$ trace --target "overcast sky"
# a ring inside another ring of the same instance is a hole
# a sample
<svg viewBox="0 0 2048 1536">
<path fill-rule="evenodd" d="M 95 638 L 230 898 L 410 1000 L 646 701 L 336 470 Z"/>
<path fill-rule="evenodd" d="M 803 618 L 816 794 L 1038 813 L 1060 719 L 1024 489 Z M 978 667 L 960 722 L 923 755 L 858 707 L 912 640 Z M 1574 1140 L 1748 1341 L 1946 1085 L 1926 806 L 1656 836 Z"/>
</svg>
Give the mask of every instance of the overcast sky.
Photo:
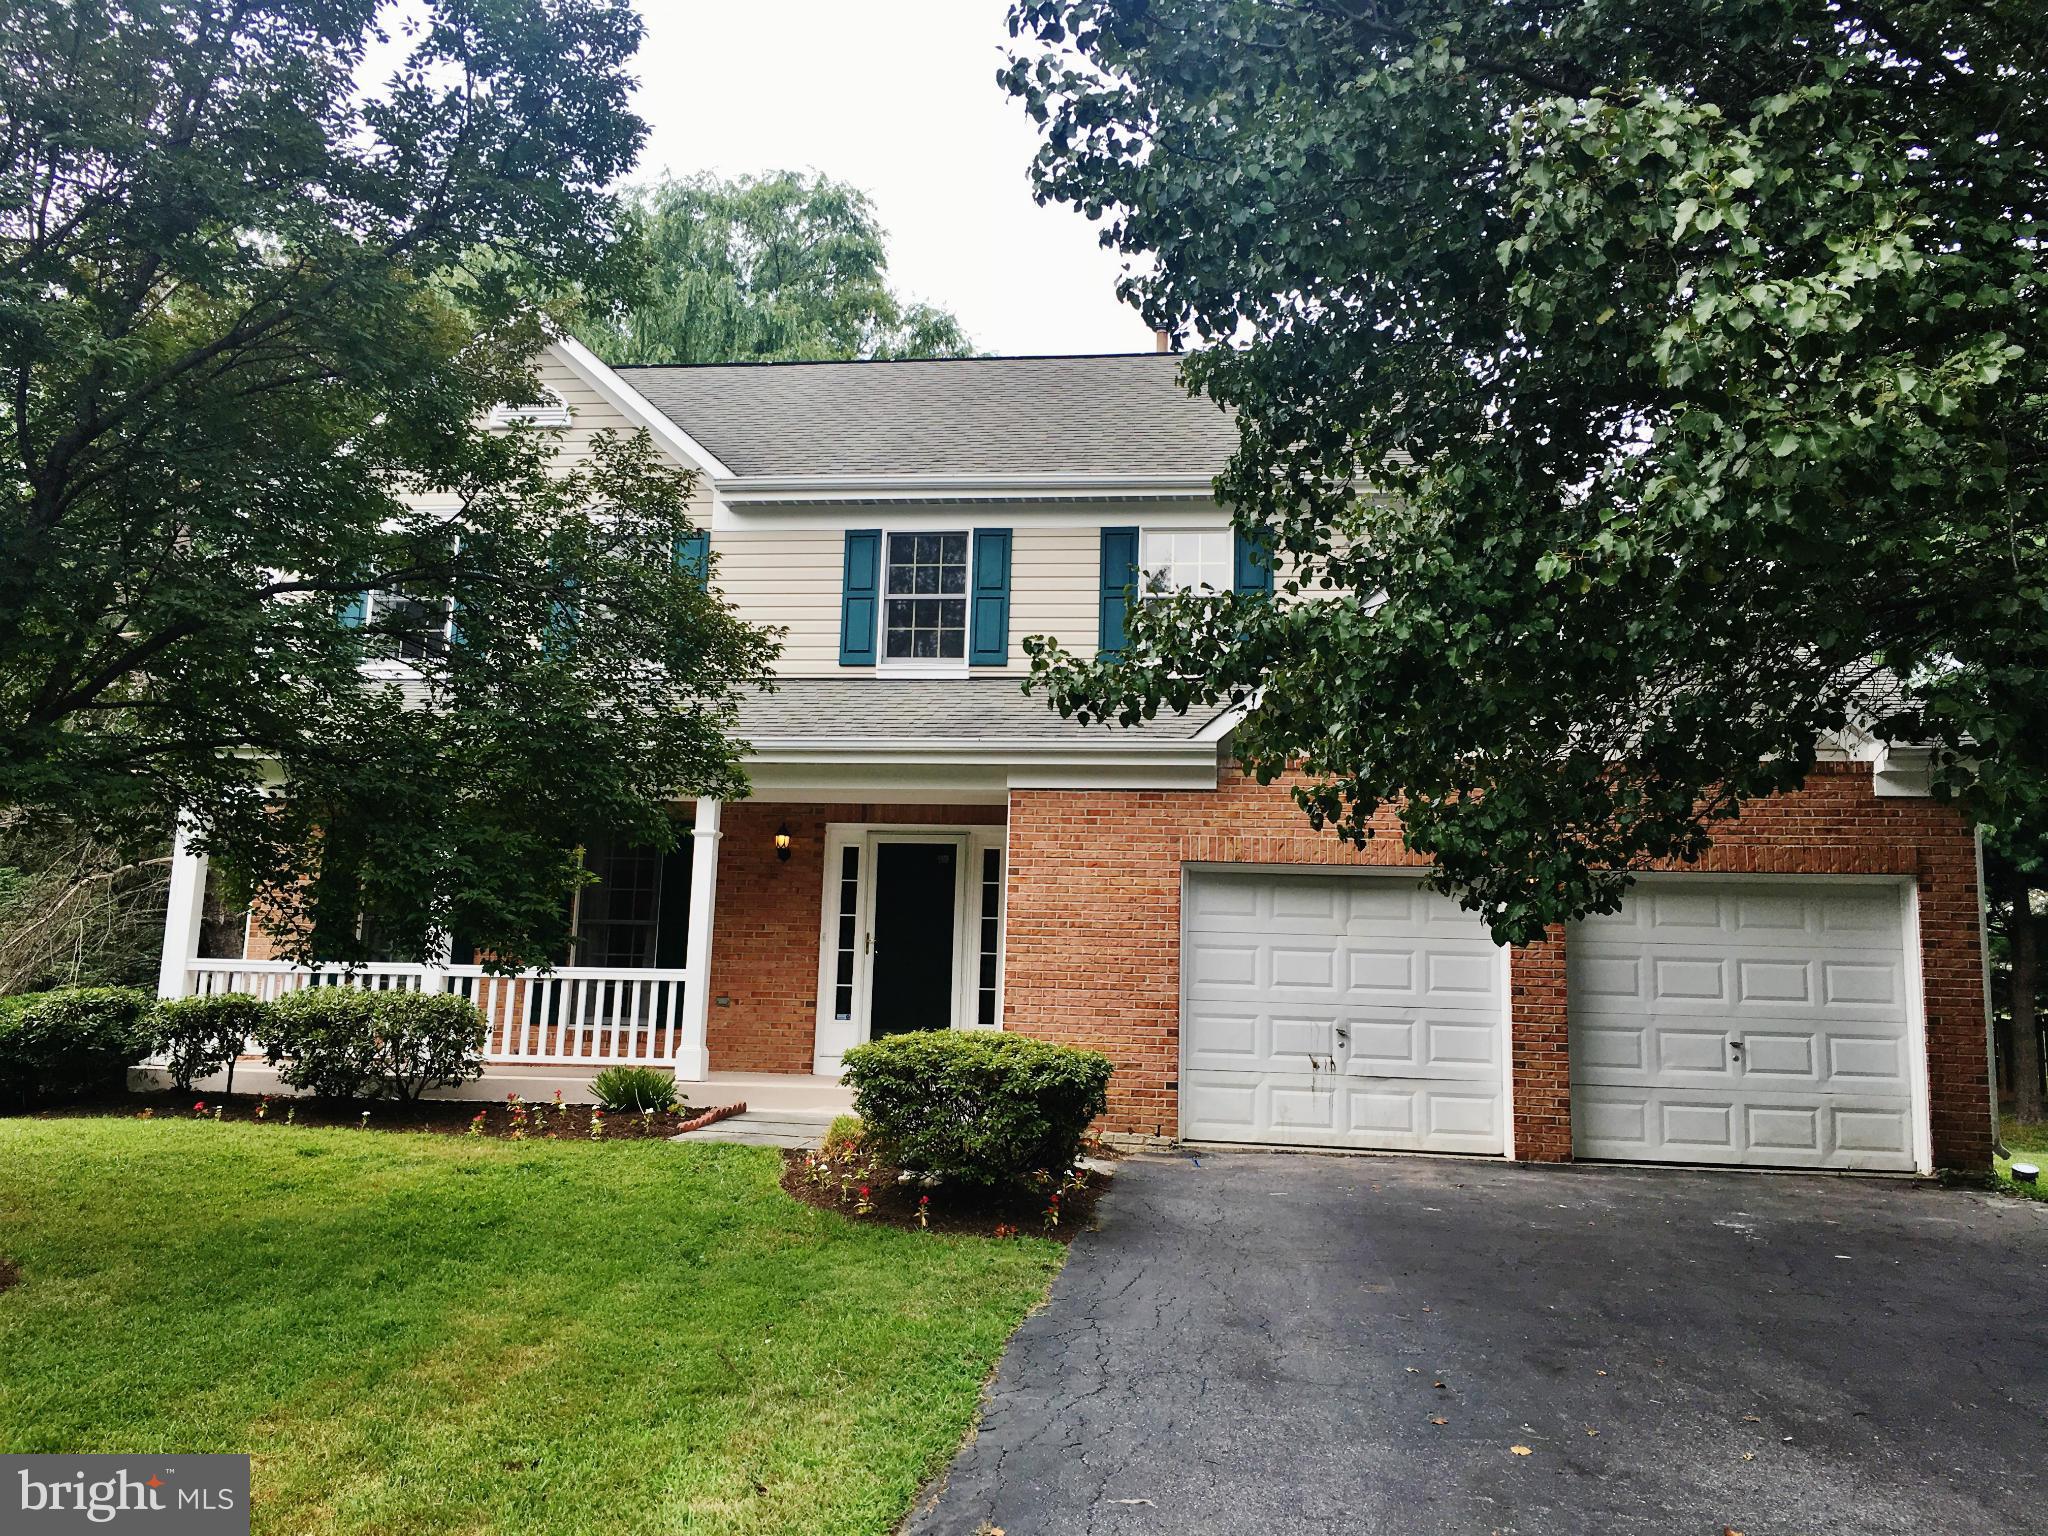
<svg viewBox="0 0 2048 1536">
<path fill-rule="evenodd" d="M 638 179 L 708 170 L 727 175 L 783 169 L 814 170 L 861 187 L 873 198 L 887 231 L 892 277 L 899 293 L 952 310 L 982 352 L 1014 354 L 1151 350 L 1150 329 L 1114 296 L 1121 258 L 1097 246 L 1097 227 L 1069 208 L 1034 204 L 1026 172 L 1038 139 L 1028 117 L 994 81 L 1007 39 L 1005 0 L 889 0 L 885 5 L 832 0 L 638 0 L 648 31 L 636 66 L 642 83 L 635 105 L 651 127 Z"/>
</svg>

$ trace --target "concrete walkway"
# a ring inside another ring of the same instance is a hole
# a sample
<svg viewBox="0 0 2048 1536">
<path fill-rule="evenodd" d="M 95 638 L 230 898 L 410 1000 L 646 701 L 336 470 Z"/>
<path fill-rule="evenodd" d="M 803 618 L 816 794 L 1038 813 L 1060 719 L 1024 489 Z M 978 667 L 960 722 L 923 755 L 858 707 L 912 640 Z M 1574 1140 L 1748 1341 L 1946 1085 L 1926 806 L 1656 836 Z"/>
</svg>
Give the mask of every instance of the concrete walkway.
<svg viewBox="0 0 2048 1536">
<path fill-rule="evenodd" d="M 1898 1181 L 1582 1167 L 1542 1169 L 1443 1159 L 1209 1153 L 1128 1159 L 1041 1310 L 1021 1327 L 997 1372 L 979 1429 L 910 1520 L 914 1536 L 1210 1536 L 1320 1536 L 1328 1532 L 1787 1536 L 1968 1535 L 2048 1529 L 2048 1204 Z"/>
<path fill-rule="evenodd" d="M 750 1109 L 694 1131 L 685 1132 L 670 1139 L 677 1142 L 714 1142 L 793 1149 L 814 1149 L 822 1147 L 827 1132 L 835 1116 L 835 1112 L 803 1109 Z"/>
</svg>

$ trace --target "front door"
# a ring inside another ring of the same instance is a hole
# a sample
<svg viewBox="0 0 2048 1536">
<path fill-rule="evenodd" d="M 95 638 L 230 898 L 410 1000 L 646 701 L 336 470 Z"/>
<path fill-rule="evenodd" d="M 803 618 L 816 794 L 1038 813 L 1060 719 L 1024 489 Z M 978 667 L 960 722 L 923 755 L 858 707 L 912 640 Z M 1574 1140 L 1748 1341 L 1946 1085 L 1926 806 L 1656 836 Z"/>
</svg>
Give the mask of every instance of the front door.
<svg viewBox="0 0 2048 1536">
<path fill-rule="evenodd" d="M 955 991 L 955 937 L 960 848 L 956 841 L 877 841 L 875 845 L 869 1032 L 871 1039 L 902 1032 L 952 1028 Z"/>
</svg>

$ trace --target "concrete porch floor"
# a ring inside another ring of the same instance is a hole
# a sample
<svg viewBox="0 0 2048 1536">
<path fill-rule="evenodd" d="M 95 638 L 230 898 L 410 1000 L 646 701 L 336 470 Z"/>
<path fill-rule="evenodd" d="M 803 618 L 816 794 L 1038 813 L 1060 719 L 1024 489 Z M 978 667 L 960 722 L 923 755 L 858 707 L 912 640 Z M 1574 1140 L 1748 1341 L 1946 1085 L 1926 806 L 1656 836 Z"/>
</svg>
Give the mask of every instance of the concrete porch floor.
<svg viewBox="0 0 2048 1536">
<path fill-rule="evenodd" d="M 701 1109 L 745 1102 L 751 1115 L 818 1125 L 818 1139 L 835 1115 L 851 1112 L 852 1094 L 837 1078 L 814 1075 L 714 1071 L 697 1080 L 678 1079 L 678 1092 L 685 1104 Z M 432 1099 L 501 1102 L 512 1092 L 529 1101 L 550 1101 L 558 1091 L 567 1103 L 590 1103 L 589 1081 L 607 1063 L 595 1062 L 586 1067 L 490 1065 L 477 1080 L 427 1094 Z M 291 1095 L 294 1091 L 280 1082 L 274 1069 L 258 1058 L 244 1058 L 235 1065 L 234 1089 L 237 1093 Z M 172 1086 L 168 1074 L 154 1067 L 131 1068 L 127 1077 L 131 1091 L 155 1091 Z M 216 1095 L 227 1092 L 226 1072 L 195 1080 L 195 1089 Z"/>
</svg>

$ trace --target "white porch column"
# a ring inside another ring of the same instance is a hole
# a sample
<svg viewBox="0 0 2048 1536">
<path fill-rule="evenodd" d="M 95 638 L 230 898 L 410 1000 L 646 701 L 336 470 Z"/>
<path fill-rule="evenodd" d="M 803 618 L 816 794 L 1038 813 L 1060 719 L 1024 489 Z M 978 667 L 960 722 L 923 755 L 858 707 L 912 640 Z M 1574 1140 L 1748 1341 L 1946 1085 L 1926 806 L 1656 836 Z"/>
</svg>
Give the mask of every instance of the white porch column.
<svg viewBox="0 0 2048 1536">
<path fill-rule="evenodd" d="M 181 819 L 177 830 L 171 867 L 168 906 L 159 975 L 158 997 L 170 999 L 186 995 L 188 963 L 197 957 L 203 916 L 208 860 L 193 848 L 187 824 Z"/>
<path fill-rule="evenodd" d="M 711 994 L 710 982 L 717 872 L 721 839 L 722 801 L 701 797 L 696 801 L 686 962 L 688 975 L 684 990 L 682 1037 L 676 1048 L 674 1070 L 679 1080 L 702 1081 L 708 1073 L 708 1020 Z"/>
</svg>

